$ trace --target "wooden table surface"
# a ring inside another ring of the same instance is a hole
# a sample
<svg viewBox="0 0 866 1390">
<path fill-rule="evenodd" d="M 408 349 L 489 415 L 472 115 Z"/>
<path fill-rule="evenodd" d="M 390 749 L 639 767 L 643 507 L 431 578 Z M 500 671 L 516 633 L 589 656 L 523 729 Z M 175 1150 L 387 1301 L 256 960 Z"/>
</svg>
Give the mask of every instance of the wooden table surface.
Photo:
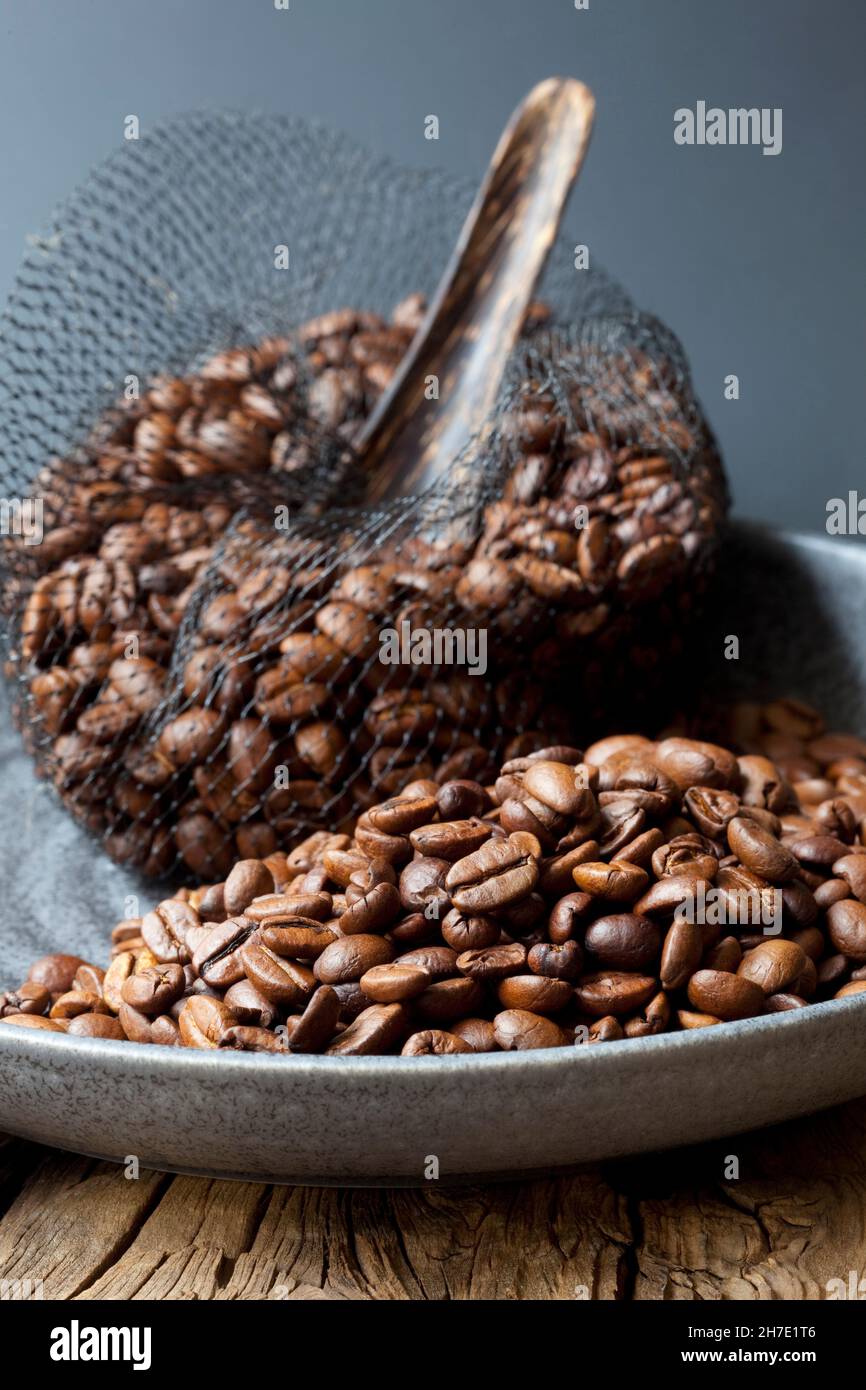
<svg viewBox="0 0 866 1390">
<path fill-rule="evenodd" d="M 41 1280 L 45 1299 L 643 1299 L 822 1299 L 829 1281 L 866 1273 L 866 1103 L 865 1099 L 813 1117 L 719 1143 L 587 1168 L 555 1180 L 456 1188 L 431 1183 L 422 1190 L 304 1189 L 146 1173 L 128 1180 L 117 1166 L 0 1138 L 0 1281 Z M 738 1160 L 739 1178 L 732 1178 L 732 1157 Z"/>
</svg>

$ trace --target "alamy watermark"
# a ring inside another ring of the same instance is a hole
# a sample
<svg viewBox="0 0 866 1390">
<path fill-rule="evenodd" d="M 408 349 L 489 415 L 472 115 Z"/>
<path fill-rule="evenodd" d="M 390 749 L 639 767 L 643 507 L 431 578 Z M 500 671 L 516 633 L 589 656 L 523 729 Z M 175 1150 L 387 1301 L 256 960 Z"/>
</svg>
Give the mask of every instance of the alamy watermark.
<svg viewBox="0 0 866 1390">
<path fill-rule="evenodd" d="M 0 498 L 0 535 L 21 537 L 26 545 L 36 545 L 42 542 L 44 531 L 43 517 L 44 507 L 42 498 Z"/>
<path fill-rule="evenodd" d="M 778 935 L 782 930 L 783 902 L 782 891 L 774 888 L 757 889 L 721 890 L 708 885 L 700 879 L 674 913 L 674 920 L 699 925 L 748 925 L 762 927 L 765 935 Z"/>
<path fill-rule="evenodd" d="M 461 666 L 466 668 L 469 675 L 485 675 L 487 668 L 487 630 L 482 628 L 413 628 L 409 619 L 404 619 L 398 626 L 382 629 L 379 636 L 380 645 L 379 660 L 384 665 L 446 666 Z"/>
<path fill-rule="evenodd" d="M 682 107 L 674 111 L 674 142 L 679 145 L 760 145 L 764 156 L 775 156 L 782 152 L 782 108 L 728 108 L 708 107 L 705 101 L 699 99 L 694 109 Z"/>
<path fill-rule="evenodd" d="M 866 496 L 862 496 L 854 489 L 848 491 L 847 498 L 836 497 L 829 499 L 826 505 L 826 532 L 831 535 L 859 535 L 866 536 Z"/>
</svg>

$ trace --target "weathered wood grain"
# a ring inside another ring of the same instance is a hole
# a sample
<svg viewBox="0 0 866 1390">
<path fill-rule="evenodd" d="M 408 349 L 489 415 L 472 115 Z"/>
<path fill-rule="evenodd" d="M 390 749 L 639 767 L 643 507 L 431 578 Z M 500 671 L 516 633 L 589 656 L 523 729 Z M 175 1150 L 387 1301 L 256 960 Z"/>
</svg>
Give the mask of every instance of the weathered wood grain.
<svg viewBox="0 0 866 1390">
<path fill-rule="evenodd" d="M 827 1296 L 827 1281 L 866 1271 L 866 1105 L 866 1099 L 824 1114 L 719 1144 L 622 1161 L 548 1181 L 456 1188 L 431 1185 L 419 1190 L 346 1190 L 269 1187 L 142 1172 L 135 1180 L 109 1165 L 0 1138 L 0 1280 L 42 1280 L 45 1298 L 89 1300 L 166 1299 L 374 1300 L 535 1299 L 818 1299 Z M 733 1158 L 739 1163 L 739 1178 L 731 1177 Z"/>
</svg>

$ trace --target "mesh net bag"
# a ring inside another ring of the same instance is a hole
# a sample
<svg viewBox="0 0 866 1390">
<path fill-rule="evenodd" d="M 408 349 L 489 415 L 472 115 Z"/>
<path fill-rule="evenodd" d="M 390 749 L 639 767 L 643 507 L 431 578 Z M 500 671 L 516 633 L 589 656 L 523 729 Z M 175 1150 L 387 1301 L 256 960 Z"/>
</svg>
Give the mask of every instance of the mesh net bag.
<svg viewBox="0 0 866 1390">
<path fill-rule="evenodd" d="M 6 516 L 2 549 L 6 662 L 18 723 L 41 772 L 114 857 L 157 877 L 181 871 L 217 882 L 237 857 L 263 857 L 314 828 L 341 829 L 368 804 L 419 777 L 485 779 L 503 757 L 577 739 L 648 710 L 698 608 L 727 504 L 723 473 L 676 338 L 599 270 L 575 271 L 571 238 L 560 235 L 486 427 L 422 494 L 375 506 L 367 502 L 358 433 L 411 341 L 473 199 L 471 185 L 442 175 L 407 171 L 366 154 L 347 139 L 297 119 L 212 114 L 185 118 L 122 148 L 64 205 L 25 259 L 0 329 L 0 432 Z"/>
</svg>

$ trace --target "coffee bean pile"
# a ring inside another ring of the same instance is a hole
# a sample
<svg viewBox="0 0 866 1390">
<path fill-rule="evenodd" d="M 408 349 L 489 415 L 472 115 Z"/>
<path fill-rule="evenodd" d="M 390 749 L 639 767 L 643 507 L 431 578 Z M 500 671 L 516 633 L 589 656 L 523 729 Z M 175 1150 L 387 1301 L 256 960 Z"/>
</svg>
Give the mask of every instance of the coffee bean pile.
<svg viewBox="0 0 866 1390">
<path fill-rule="evenodd" d="M 648 689 L 681 644 L 726 508 L 720 463 L 683 378 L 642 352 L 572 364 L 556 384 L 529 376 L 521 382 L 497 433 L 498 478 L 471 534 L 429 536 L 410 526 L 358 536 L 332 509 L 352 480 L 352 443 L 422 320 L 425 301 L 415 294 L 396 307 L 391 320 L 345 308 L 304 324 L 294 336 L 221 352 L 190 377 L 165 377 L 101 422 L 84 456 L 53 466 L 42 479 L 48 522 L 43 544 L 18 549 L 40 571 L 32 581 L 17 576 L 23 614 L 12 664 L 28 692 L 20 718 L 30 745 L 67 805 L 118 860 L 160 877 L 181 862 L 199 878 L 225 878 L 236 858 L 265 858 L 290 836 L 320 826 L 343 829 L 362 808 L 413 780 L 493 777 L 499 760 L 538 746 L 537 730 L 568 741 L 580 670 L 582 727 L 609 709 L 612 691 Z M 482 630 L 489 642 L 483 678 L 447 661 L 387 667 L 380 660 L 380 633 Z M 307 514 L 331 520 L 329 534 L 274 530 L 274 505 L 229 527 L 240 504 L 283 495 L 307 497 Z M 536 341 L 548 311 L 531 307 L 526 342 Z"/>
<path fill-rule="evenodd" d="M 707 1027 L 866 992 L 866 740 L 824 732 L 817 714 L 796 701 L 739 708 L 734 717 L 748 752 L 683 736 L 613 735 L 585 749 L 552 746 L 506 762 L 490 786 L 470 779 L 410 781 L 397 795 L 367 808 L 349 834 L 314 833 L 290 851 L 237 861 L 224 881 L 179 892 L 139 919 L 121 921 L 113 931 L 113 960 L 106 971 L 71 955 L 46 956 L 32 967 L 27 983 L 2 998 L 3 1022 L 70 1034 L 173 1045 L 282 1053 L 443 1055 L 581 1045 Z"/>
</svg>

